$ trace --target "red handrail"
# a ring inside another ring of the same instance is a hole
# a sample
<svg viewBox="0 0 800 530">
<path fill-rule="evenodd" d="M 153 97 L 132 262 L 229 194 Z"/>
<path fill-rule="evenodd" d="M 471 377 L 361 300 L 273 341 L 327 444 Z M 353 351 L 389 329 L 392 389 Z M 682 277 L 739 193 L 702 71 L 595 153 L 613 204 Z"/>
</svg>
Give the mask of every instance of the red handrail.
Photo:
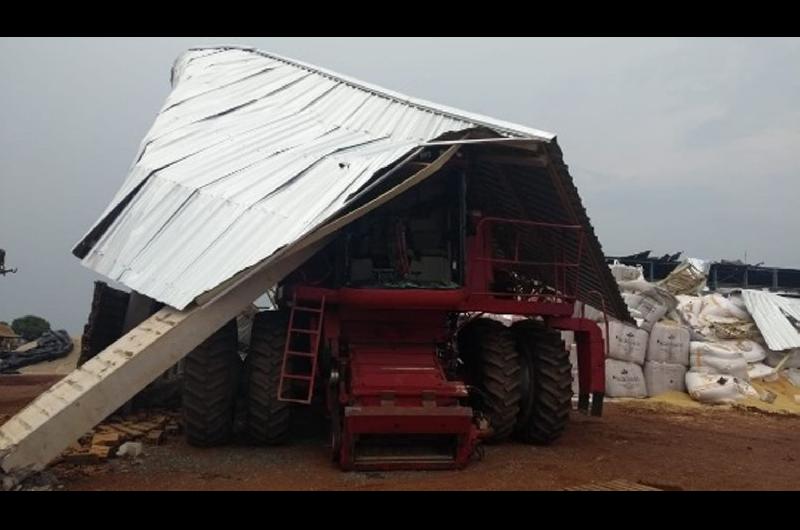
<svg viewBox="0 0 800 530">
<path fill-rule="evenodd" d="M 549 229 L 570 230 L 577 232 L 577 248 L 574 262 L 565 261 L 565 248 L 556 249 L 554 253 L 560 253 L 561 259 L 556 261 L 528 261 L 519 259 L 520 243 L 520 232 L 514 231 L 514 258 L 512 259 L 489 256 L 476 256 L 475 260 L 501 265 L 529 267 L 553 267 L 553 283 L 552 288 L 557 292 L 552 294 L 541 293 L 533 296 L 554 299 L 576 300 L 579 295 L 579 288 L 578 273 L 575 274 L 575 282 L 571 294 L 567 288 L 567 269 L 579 269 L 582 255 L 585 236 L 582 225 L 545 222 L 497 217 L 483 217 L 478 220 L 475 230 L 487 237 L 485 230 L 492 225 L 501 224 L 524 226 Z M 483 294 L 506 295 L 510 293 L 483 293 Z M 520 293 L 521 297 L 526 296 Z"/>
</svg>

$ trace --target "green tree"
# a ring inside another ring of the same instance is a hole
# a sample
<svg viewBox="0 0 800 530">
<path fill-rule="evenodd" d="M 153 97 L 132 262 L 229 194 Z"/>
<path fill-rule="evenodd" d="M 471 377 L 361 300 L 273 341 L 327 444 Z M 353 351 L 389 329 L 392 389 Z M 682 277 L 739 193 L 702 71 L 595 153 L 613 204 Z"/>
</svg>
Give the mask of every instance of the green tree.
<svg viewBox="0 0 800 530">
<path fill-rule="evenodd" d="M 15 333 L 23 337 L 25 340 L 30 341 L 37 339 L 44 333 L 51 329 L 49 321 L 34 315 L 27 315 L 16 319 L 12 322 L 11 326 Z"/>
</svg>

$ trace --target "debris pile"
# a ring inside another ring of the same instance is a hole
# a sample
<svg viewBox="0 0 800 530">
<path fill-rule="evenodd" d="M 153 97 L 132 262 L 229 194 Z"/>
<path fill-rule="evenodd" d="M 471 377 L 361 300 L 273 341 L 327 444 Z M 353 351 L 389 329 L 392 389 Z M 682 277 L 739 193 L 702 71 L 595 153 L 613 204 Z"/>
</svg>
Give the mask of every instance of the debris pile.
<svg viewBox="0 0 800 530">
<path fill-rule="evenodd" d="M 112 457 L 120 457 L 124 456 L 135 457 L 142 453 L 142 444 L 157 445 L 163 444 L 167 436 L 179 434 L 182 430 L 179 415 L 171 411 L 149 411 L 135 414 L 124 418 L 117 416 L 113 416 L 82 437 L 65 451 L 58 461 L 71 464 L 101 463 Z"/>
<path fill-rule="evenodd" d="M 605 318 L 604 314 L 595 308 L 578 304 L 576 310 L 599 323 L 607 339 L 606 392 L 609 397 L 644 398 L 675 391 L 686 392 L 695 400 L 707 403 L 727 403 L 754 399 L 769 403 L 776 401 L 776 393 L 766 388 L 771 383 L 786 379 L 793 393 L 788 399 L 800 403 L 800 302 L 765 291 L 735 289 L 728 292 L 708 292 L 702 261 L 686 260 L 661 281 L 648 283 L 640 266 L 628 266 L 615 262 L 609 266 L 637 326 Z"/>
<path fill-rule="evenodd" d="M 77 440 L 51 463 L 64 465 L 57 474 L 63 478 L 77 473 L 84 476 L 108 472 L 109 469 L 123 469 L 129 465 L 141 464 L 140 456 L 144 454 L 145 446 L 162 445 L 171 436 L 181 435 L 183 428 L 179 412 L 163 409 L 155 409 L 123 416 L 116 413 Z M 0 471 L 0 491 L 17 490 L 33 491 L 59 489 L 64 487 L 50 468 L 39 472 L 5 474 Z M 0 414 L 0 424 L 4 423 L 10 416 Z"/>
<path fill-rule="evenodd" d="M 22 350 L 8 351 L 0 351 L 0 373 L 15 373 L 17 369 L 25 366 L 45 361 L 49 361 L 67 356 L 73 349 L 73 340 L 65 330 L 45 332 L 36 342 L 35 347 Z"/>
</svg>

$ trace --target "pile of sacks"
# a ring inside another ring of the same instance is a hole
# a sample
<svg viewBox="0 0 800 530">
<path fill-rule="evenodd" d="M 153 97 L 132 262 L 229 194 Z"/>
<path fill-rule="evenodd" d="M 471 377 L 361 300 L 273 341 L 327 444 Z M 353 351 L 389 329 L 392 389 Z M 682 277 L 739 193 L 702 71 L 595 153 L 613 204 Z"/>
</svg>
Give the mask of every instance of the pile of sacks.
<svg viewBox="0 0 800 530">
<path fill-rule="evenodd" d="M 648 397 L 672 390 L 685 391 L 685 376 L 689 362 L 690 333 L 685 327 L 669 322 L 657 322 L 650 333 L 646 330 L 615 321 L 609 321 L 607 333 L 603 324 L 601 326 L 607 347 L 606 372 L 606 394 L 611 397 Z"/>
<path fill-rule="evenodd" d="M 705 402 L 726 402 L 759 394 L 749 383 L 750 379 L 777 377 L 777 369 L 800 367 L 800 352 L 770 352 L 766 346 L 740 295 L 700 294 L 705 287 L 705 275 L 701 267 L 687 260 L 663 280 L 654 284 L 645 280 L 640 267 L 632 267 L 616 263 L 610 266 L 636 326 L 613 320 L 606 322 L 602 313 L 591 307 L 578 305 L 575 315 L 583 315 L 598 322 L 606 339 L 606 394 L 610 397 L 649 397 L 669 391 L 688 392 L 694 399 Z"/>
</svg>

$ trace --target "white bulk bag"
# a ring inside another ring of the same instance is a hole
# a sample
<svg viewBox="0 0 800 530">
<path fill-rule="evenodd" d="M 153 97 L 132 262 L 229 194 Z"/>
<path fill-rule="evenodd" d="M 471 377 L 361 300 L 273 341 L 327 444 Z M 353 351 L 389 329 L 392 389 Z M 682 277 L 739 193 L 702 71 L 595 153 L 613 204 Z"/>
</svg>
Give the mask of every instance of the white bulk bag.
<svg viewBox="0 0 800 530">
<path fill-rule="evenodd" d="M 670 391 L 685 392 L 685 375 L 687 370 L 686 365 L 660 362 L 647 361 L 644 366 L 644 374 L 648 396 L 653 396 Z"/>
<path fill-rule="evenodd" d="M 655 323 L 659 321 L 666 313 L 676 308 L 678 303 L 676 298 L 664 289 L 657 287 L 653 287 L 640 293 L 638 297 L 629 297 L 628 301 L 631 305 L 631 309 L 639 314 L 643 320 L 640 328 L 650 331 Z"/>
<path fill-rule="evenodd" d="M 738 358 L 737 353 L 741 355 L 747 363 L 752 363 L 759 362 L 765 359 L 767 351 L 761 344 L 749 339 L 743 339 L 739 340 L 720 340 L 701 342 L 705 345 L 704 351 L 716 356 L 727 357 L 733 356 Z"/>
<path fill-rule="evenodd" d="M 693 369 L 700 368 L 707 372 L 719 374 L 728 374 L 745 380 L 748 378 L 747 374 L 748 366 L 741 352 L 724 344 L 716 342 L 704 342 L 692 341 L 690 344 L 690 353 L 689 364 Z"/>
<path fill-rule="evenodd" d="M 774 369 L 762 363 L 758 362 L 757 363 L 749 364 L 748 367 L 748 376 L 750 380 L 758 379 L 766 377 L 774 374 Z"/>
<path fill-rule="evenodd" d="M 571 386 L 573 395 L 578 395 L 579 393 L 579 386 L 578 371 L 574 369 L 572 371 L 572 384 Z"/>
<path fill-rule="evenodd" d="M 579 391 L 578 368 L 577 344 L 573 342 L 569 347 L 569 355 L 571 367 L 572 379 L 572 390 L 574 395 L 578 395 Z"/>
<path fill-rule="evenodd" d="M 676 298 L 678 302 L 677 310 L 683 317 L 689 325 L 694 326 L 698 325 L 698 321 L 703 304 L 702 297 L 698 296 L 681 295 L 677 295 Z"/>
<path fill-rule="evenodd" d="M 752 321 L 750 314 L 741 306 L 722 295 L 717 293 L 713 293 L 703 297 L 703 306 L 701 311 L 701 315 L 708 319 L 720 318 L 725 319 L 729 318 L 744 321 Z"/>
<path fill-rule="evenodd" d="M 606 333 L 605 326 L 601 326 L 602 334 L 607 343 L 607 347 L 608 357 L 623 361 L 636 363 L 640 365 L 644 363 L 647 346 L 648 337 L 648 333 L 645 331 L 618 321 L 610 321 L 608 330 L 609 336 L 606 338 Z"/>
<path fill-rule="evenodd" d="M 685 366 L 689 365 L 689 355 L 690 331 L 686 327 L 675 324 L 664 322 L 659 322 L 654 325 L 650 333 L 646 355 L 646 359 L 649 361 L 678 364 Z"/>
<path fill-rule="evenodd" d="M 745 397 L 758 397 L 758 392 L 747 382 L 731 376 L 705 373 L 692 370 L 686 373 L 685 380 L 688 392 L 692 398 L 698 401 L 708 403 L 729 403 Z"/>
<path fill-rule="evenodd" d="M 630 294 L 637 294 L 646 291 L 650 290 L 655 285 L 642 278 L 641 279 L 629 280 L 618 281 L 618 286 L 620 291 L 629 293 Z"/>
<path fill-rule="evenodd" d="M 575 332 L 570 330 L 565 331 L 560 331 L 561 337 L 564 343 L 565 347 L 569 349 L 574 342 L 575 344 Z"/>
<path fill-rule="evenodd" d="M 574 309 L 573 318 L 585 318 L 597 322 L 604 322 L 607 317 L 603 312 L 590 305 L 580 302 L 576 302 L 574 305 Z"/>
<path fill-rule="evenodd" d="M 647 391 L 644 376 L 641 367 L 634 363 L 620 361 L 613 359 L 606 359 L 605 372 L 606 378 L 606 394 L 610 397 L 623 397 L 642 398 L 647 397 Z"/>
<path fill-rule="evenodd" d="M 573 370 L 578 371 L 578 365 L 577 344 L 573 342 L 569 347 L 569 356 L 571 365 Z"/>
<path fill-rule="evenodd" d="M 616 259 L 613 264 L 609 265 L 614 279 L 618 282 L 644 279 L 643 270 L 641 266 L 642 265 L 632 266 L 622 264 Z"/>
<path fill-rule="evenodd" d="M 747 363 L 757 363 L 764 360 L 766 357 L 766 349 L 759 343 L 749 339 L 742 339 L 744 340 L 726 341 L 725 342 L 736 348 L 741 352 Z"/>
</svg>

